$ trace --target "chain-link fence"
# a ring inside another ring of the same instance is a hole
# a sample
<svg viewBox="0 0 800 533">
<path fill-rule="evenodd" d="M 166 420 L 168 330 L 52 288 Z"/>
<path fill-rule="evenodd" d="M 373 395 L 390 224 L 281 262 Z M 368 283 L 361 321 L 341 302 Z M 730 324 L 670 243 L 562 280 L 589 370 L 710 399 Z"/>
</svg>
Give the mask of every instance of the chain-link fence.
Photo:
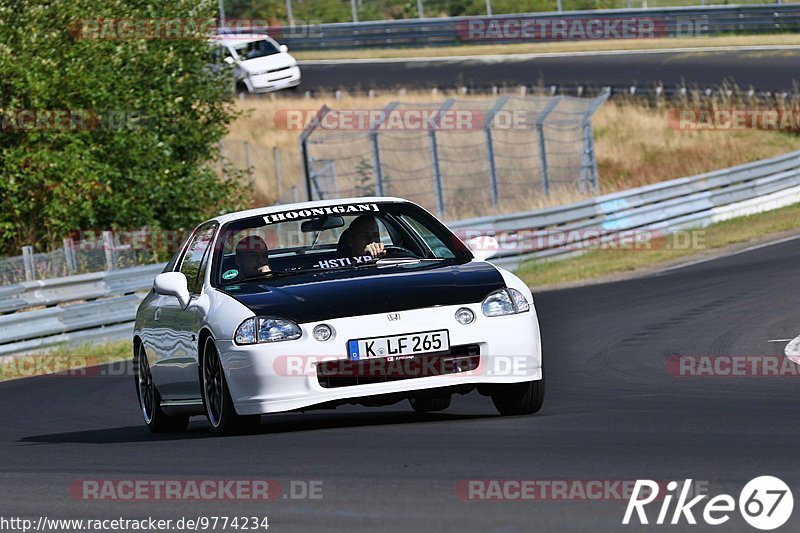
<svg viewBox="0 0 800 533">
<path fill-rule="evenodd" d="M 499 212 L 529 209 L 541 197 L 559 189 L 586 191 L 599 186 L 590 117 L 608 96 L 605 92 L 594 99 L 559 96 L 505 96 L 482 100 L 449 99 L 443 103 L 412 103 L 393 102 L 381 110 L 333 110 L 323 106 L 300 137 L 309 197 L 315 199 L 375 195 L 399 196 L 417 202 L 448 220 Z"/>
<path fill-rule="evenodd" d="M 218 172 L 223 179 L 227 178 L 226 172 L 237 172 L 249 181 L 257 200 L 264 202 L 287 203 L 298 202 L 305 192 L 298 189 L 294 182 L 297 178 L 296 168 L 292 173 L 291 163 L 296 164 L 296 160 L 288 161 L 285 155 L 277 146 L 269 147 L 254 143 L 232 139 L 225 139 L 219 144 L 220 154 Z"/>
<path fill-rule="evenodd" d="M 183 230 L 171 231 L 160 231 L 139 230 L 135 231 L 122 231 L 82 232 L 79 238 L 64 238 L 62 247 L 48 252 L 34 252 L 33 246 L 23 246 L 20 256 L 0 258 L 0 286 L 35 280 L 122 269 L 161 262 L 169 254 L 178 248 L 187 235 Z"/>
</svg>

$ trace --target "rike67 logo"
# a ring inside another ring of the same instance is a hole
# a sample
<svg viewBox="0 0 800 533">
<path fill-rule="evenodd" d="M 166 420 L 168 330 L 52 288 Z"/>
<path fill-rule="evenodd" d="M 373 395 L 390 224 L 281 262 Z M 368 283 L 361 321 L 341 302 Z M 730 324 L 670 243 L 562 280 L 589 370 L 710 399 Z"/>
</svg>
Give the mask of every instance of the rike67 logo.
<svg viewBox="0 0 800 533">
<path fill-rule="evenodd" d="M 637 480 L 627 506 L 622 523 L 626 525 L 637 519 L 640 524 L 649 524 L 652 516 L 648 517 L 645 507 L 659 499 L 661 504 L 654 524 L 697 524 L 696 513 L 708 525 L 721 525 L 727 522 L 737 507 L 737 502 L 732 495 L 722 494 L 710 498 L 706 493 L 689 499 L 693 480 L 687 478 L 681 487 L 677 481 L 672 481 L 667 484 L 665 494 L 658 491 L 664 485 L 651 480 Z M 740 492 L 738 499 L 738 509 L 745 521 L 753 527 L 762 530 L 773 530 L 787 522 L 793 510 L 793 495 L 788 485 L 778 478 L 771 476 L 760 476 L 749 481 Z"/>
</svg>

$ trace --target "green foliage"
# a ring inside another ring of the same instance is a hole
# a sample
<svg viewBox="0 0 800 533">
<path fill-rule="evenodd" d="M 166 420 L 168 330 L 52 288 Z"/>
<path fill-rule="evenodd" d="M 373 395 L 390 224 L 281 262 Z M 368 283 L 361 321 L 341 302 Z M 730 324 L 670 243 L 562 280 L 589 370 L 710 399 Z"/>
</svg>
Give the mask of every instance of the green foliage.
<svg viewBox="0 0 800 533">
<path fill-rule="evenodd" d="M 356 166 L 354 179 L 355 183 L 356 196 L 374 196 L 376 191 L 375 184 L 375 178 L 372 165 L 366 157 L 362 157 Z"/>
<path fill-rule="evenodd" d="M 292 0 L 294 18 L 298 21 L 319 21 L 327 23 L 352 21 L 350 0 Z M 417 18 L 418 14 L 416 0 L 356 0 L 359 21 Z M 287 23 L 286 0 L 229 0 L 225 3 L 228 16 L 238 18 L 264 18 L 273 20 L 277 23 Z M 426 17 L 486 15 L 486 0 L 423 0 L 423 10 Z M 492 0 L 492 14 L 505 14 L 556 11 L 557 0 Z M 562 0 L 562 6 L 564 10 L 616 8 L 626 7 L 626 0 Z M 641 5 L 641 0 L 634 0 L 633 6 Z M 673 3 L 681 0 L 668 0 Z"/>
<path fill-rule="evenodd" d="M 218 157 L 218 144 L 234 117 L 230 71 L 210 68 L 207 41 L 203 38 L 181 39 L 109 39 L 87 38 L 80 32 L 82 20 L 110 19 L 214 18 L 217 2 L 191 0 L 131 1 L 124 0 L 51 2 L 44 0 L 11 0 L 0 4 L 0 112 L 2 117 L 17 117 L 20 110 L 73 112 L 84 118 L 98 114 L 105 119 L 88 127 L 70 127 L 20 128 L 18 123 L 0 129 L 0 253 L 18 254 L 20 245 L 32 244 L 42 251 L 58 244 L 71 231 L 90 228 L 177 228 L 194 226 L 206 216 L 235 206 L 232 199 L 245 197 L 237 183 L 220 181 L 211 163 Z M 106 119 L 114 114 L 114 124 Z"/>
</svg>

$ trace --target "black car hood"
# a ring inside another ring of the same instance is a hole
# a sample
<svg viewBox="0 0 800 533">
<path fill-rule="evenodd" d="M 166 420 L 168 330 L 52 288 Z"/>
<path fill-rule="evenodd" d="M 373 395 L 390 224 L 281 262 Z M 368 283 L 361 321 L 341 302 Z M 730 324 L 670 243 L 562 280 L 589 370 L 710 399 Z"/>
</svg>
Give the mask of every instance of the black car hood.
<svg viewBox="0 0 800 533">
<path fill-rule="evenodd" d="M 289 319 L 299 323 L 313 322 L 343 317 L 392 312 L 443 305 L 454 305 L 480 302 L 492 291 L 505 287 L 505 282 L 497 269 L 486 262 L 470 262 L 462 264 L 423 264 L 381 268 L 380 273 L 374 269 L 327 271 L 268 279 L 221 287 L 221 290 L 261 316 L 271 315 Z"/>
</svg>

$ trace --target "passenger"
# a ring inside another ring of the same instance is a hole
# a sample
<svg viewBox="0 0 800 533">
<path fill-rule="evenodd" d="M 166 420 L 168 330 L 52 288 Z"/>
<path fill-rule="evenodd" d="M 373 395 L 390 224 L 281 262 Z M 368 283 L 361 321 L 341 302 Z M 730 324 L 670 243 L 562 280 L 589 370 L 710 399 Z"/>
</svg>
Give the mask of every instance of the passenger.
<svg viewBox="0 0 800 533">
<path fill-rule="evenodd" d="M 247 278 L 271 272 L 268 259 L 268 248 L 266 243 L 260 236 L 254 235 L 249 235 L 238 242 L 236 246 L 236 251 L 234 259 L 239 271 L 238 278 Z"/>
</svg>

